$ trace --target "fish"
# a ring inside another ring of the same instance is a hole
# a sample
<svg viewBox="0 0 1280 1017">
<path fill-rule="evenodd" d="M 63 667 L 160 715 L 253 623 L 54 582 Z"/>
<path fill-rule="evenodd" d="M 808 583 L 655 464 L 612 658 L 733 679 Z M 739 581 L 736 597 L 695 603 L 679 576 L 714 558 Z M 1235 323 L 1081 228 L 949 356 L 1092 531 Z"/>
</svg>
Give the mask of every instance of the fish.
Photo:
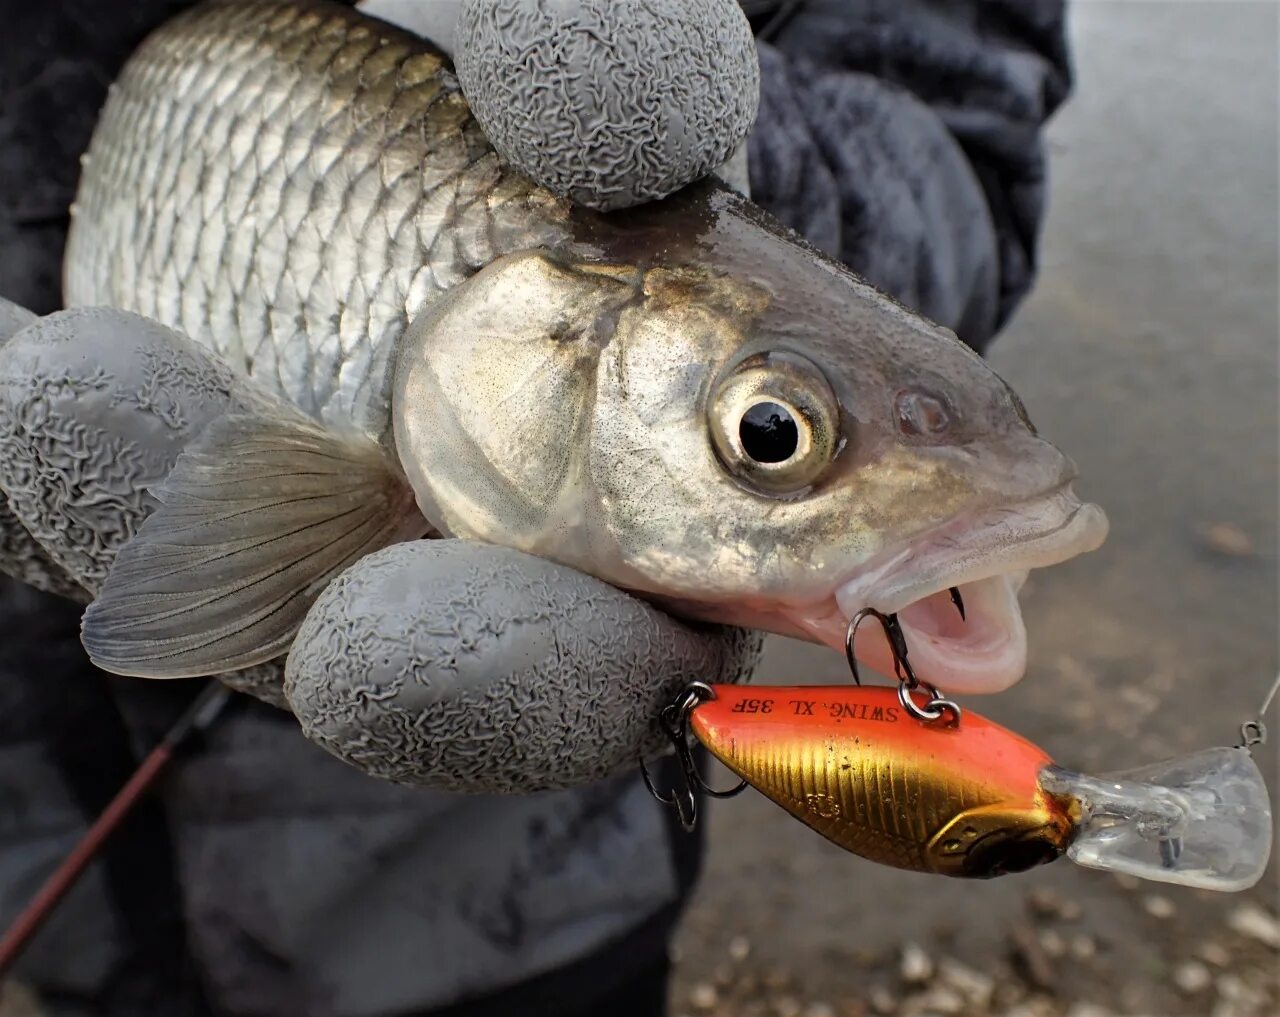
<svg viewBox="0 0 1280 1017">
<path fill-rule="evenodd" d="M 1037 432 L 1017 394 L 955 335 L 892 300 L 712 177 L 647 206 L 606 214 L 572 206 L 501 161 L 471 114 L 447 59 L 424 40 L 326 0 L 215 0 L 178 16 L 147 39 L 112 86 L 84 162 L 64 267 L 68 301 L 135 311 L 185 333 L 245 376 L 261 392 L 260 409 L 219 420 L 187 450 L 157 494 L 160 505 L 123 548 L 83 621 L 83 641 L 95 663 L 113 673 L 170 678 L 246 668 L 286 652 L 310 604 L 328 580 L 371 550 L 402 539 L 434 535 L 500 544 L 580 569 L 687 619 L 779 632 L 844 650 L 848 621 L 865 606 L 897 613 L 920 678 L 951 692 L 997 692 L 1022 678 L 1027 642 L 1016 595 L 1026 573 L 1099 547 L 1107 531 L 1104 512 L 1074 494 L 1075 464 Z M 882 670 L 891 663 L 880 641 L 858 637 L 857 656 Z M 967 609 L 962 620 L 947 591 L 955 587 Z"/>
</svg>

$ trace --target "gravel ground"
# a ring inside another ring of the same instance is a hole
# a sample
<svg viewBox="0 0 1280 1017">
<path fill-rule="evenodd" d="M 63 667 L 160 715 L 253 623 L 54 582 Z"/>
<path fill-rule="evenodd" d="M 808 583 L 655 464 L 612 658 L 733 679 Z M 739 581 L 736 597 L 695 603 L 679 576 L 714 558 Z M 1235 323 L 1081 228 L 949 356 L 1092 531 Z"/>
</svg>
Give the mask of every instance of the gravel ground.
<svg viewBox="0 0 1280 1017">
<path fill-rule="evenodd" d="M 1030 677 L 1015 690 L 974 706 L 1043 745 L 1065 764 L 1093 772 L 1121 769 L 1231 741 L 1277 671 L 1277 412 L 1277 56 L 1280 7 L 1270 2 L 1077 2 L 1073 13 L 1079 92 L 1051 129 L 1054 181 L 1040 286 L 993 353 L 995 365 L 1023 396 L 1038 426 L 1079 461 L 1082 493 L 1105 505 L 1113 532 L 1102 551 L 1033 577 L 1023 598 L 1032 643 Z M 1110 1014 L 1233 1017 L 1280 1013 L 1276 868 L 1249 894 L 1225 895 L 1121 879 L 1064 863 L 978 885 L 876 868 L 829 845 L 756 794 L 710 805 L 710 855 L 706 875 L 680 937 L 673 1013 L 826 1017 L 872 1014 L 1106 1017 Z M 844 662 L 822 649 L 776 640 L 759 681 L 846 681 Z M 1275 743 L 1258 753 L 1273 790 L 1277 785 Z"/>
</svg>

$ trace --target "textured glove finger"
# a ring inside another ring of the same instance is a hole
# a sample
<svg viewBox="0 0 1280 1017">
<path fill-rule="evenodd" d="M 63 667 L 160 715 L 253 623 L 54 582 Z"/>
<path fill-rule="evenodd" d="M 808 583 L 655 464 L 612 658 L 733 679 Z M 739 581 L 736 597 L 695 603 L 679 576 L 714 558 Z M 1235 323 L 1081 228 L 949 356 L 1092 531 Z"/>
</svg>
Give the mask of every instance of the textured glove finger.
<svg viewBox="0 0 1280 1017">
<path fill-rule="evenodd" d="M 522 553 L 465 541 L 428 540 L 396 545 L 363 559 L 329 585 L 308 614 L 287 661 L 286 695 L 307 736 L 334 754 L 372 775 L 417 786 L 469 792 L 526 792 L 577 785 L 626 770 L 663 747 L 653 720 L 689 681 L 734 682 L 745 680 L 758 657 L 761 637 L 743 630 L 686 625 L 594 578 Z"/>
<path fill-rule="evenodd" d="M 174 331 L 133 313 L 104 309 L 81 309 L 51 314 L 24 329 L 0 350 L 0 485 L 15 515 L 58 564 L 95 594 L 119 550 L 156 505 L 149 489 L 165 478 L 181 450 L 219 414 L 246 401 L 249 384 L 207 350 Z"/>
<path fill-rule="evenodd" d="M 0 572 L 41 590 L 84 602 L 89 598 L 86 590 L 77 583 L 56 563 L 12 512 L 4 495 L 0 491 Z M 35 315 L 13 303 L 0 299 L 0 349 L 16 334 L 38 320 Z"/>
<path fill-rule="evenodd" d="M 651 0 L 643 4 L 622 4 L 599 0 L 570 0 L 552 5 L 531 0 L 464 0 L 457 25 L 456 60 L 459 80 L 474 114 L 502 158 L 553 192 L 602 211 L 623 208 L 666 196 L 720 167 L 749 132 L 759 101 L 760 75 L 750 25 L 734 0 Z"/>
<path fill-rule="evenodd" d="M 56 313 L 39 320 L 0 309 L 0 338 L 7 319 L 27 326 L 0 347 L 0 489 L 12 510 L 14 525 L 9 526 L 0 503 L 0 559 L 22 564 L 24 581 L 83 599 L 99 589 L 118 552 L 156 505 L 150 490 L 167 476 L 181 450 L 227 409 L 240 411 L 256 405 L 259 398 L 249 383 L 207 350 L 180 334 L 138 315 L 109 309 L 83 309 Z M 282 707 L 282 665 L 275 662 L 220 677 L 234 688 Z M 39 582 L 43 565 L 50 581 Z"/>
</svg>

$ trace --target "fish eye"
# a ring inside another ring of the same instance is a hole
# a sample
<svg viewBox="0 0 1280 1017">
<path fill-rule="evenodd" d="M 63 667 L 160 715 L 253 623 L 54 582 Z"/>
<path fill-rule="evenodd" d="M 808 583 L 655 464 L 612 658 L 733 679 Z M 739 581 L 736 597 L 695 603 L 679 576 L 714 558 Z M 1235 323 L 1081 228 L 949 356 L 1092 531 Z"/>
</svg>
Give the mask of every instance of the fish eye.
<svg viewBox="0 0 1280 1017">
<path fill-rule="evenodd" d="M 739 427 L 739 436 L 743 450 L 755 462 L 763 464 L 773 464 L 785 462 L 794 456 L 800 445 L 799 429 L 792 411 L 779 403 L 765 400 L 751 405 L 743 415 Z"/>
<path fill-rule="evenodd" d="M 838 446 L 839 410 L 836 398 L 824 376 L 813 364 L 796 354 L 777 352 L 753 356 L 740 364 L 718 383 L 710 403 L 710 430 L 717 456 L 730 472 L 764 492 L 775 494 L 795 493 L 811 485 L 833 459 Z"/>
</svg>

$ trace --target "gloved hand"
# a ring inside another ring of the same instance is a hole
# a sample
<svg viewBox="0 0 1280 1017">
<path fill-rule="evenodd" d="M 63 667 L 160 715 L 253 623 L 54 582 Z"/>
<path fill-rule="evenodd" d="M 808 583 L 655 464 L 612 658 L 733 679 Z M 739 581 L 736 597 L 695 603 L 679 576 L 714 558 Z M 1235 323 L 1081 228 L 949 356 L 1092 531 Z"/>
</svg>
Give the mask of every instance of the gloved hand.
<svg viewBox="0 0 1280 1017">
<path fill-rule="evenodd" d="M 483 792 L 527 791 L 572 786 L 632 768 L 640 755 L 661 748 L 653 722 L 658 712 L 690 679 L 731 683 L 747 676 L 758 654 L 759 637 L 736 630 L 683 624 L 618 590 L 566 568 L 516 552 L 460 541 L 429 540 L 395 545 L 360 561 L 327 588 L 307 617 L 284 670 L 278 665 L 222 676 L 227 683 L 294 711 L 307 737 L 371 774 L 426 787 Z M 205 349 L 167 328 L 124 311 L 87 309 L 54 313 L 19 330 L 0 351 L 0 484 L 13 514 L 66 579 L 96 593 L 119 551 L 157 504 L 154 493 L 184 448 L 222 413 L 249 408 L 262 395 Z M 11 574 L 23 563 L 0 561 Z"/>
<path fill-rule="evenodd" d="M 616 4 L 608 0 L 566 0 L 554 5 L 525 0 L 359 0 L 360 10 L 420 34 L 452 56 L 471 109 L 504 159 L 553 192 L 604 211 L 662 198 L 712 171 L 741 193 L 748 193 L 745 140 L 759 105 L 760 73 L 750 26 L 736 0 L 650 0 L 645 4 Z M 525 87 L 532 73 L 540 87 Z"/>
</svg>

